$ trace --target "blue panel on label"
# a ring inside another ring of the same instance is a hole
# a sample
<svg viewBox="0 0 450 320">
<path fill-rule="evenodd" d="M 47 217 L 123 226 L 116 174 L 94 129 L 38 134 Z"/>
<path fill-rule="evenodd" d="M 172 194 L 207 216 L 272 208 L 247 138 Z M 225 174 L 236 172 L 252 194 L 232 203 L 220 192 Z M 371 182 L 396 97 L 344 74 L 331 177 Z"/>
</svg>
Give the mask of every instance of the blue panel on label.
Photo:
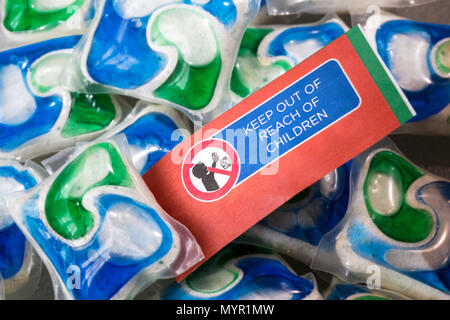
<svg viewBox="0 0 450 320">
<path fill-rule="evenodd" d="M 240 165 L 240 174 L 236 184 L 238 184 L 302 143 L 334 123 L 338 121 L 354 110 L 358 108 L 361 102 L 360 98 L 338 61 L 334 60 L 329 60 L 296 82 L 239 119 L 217 134 L 214 138 L 223 139 L 233 145 L 239 155 Z"/>
</svg>

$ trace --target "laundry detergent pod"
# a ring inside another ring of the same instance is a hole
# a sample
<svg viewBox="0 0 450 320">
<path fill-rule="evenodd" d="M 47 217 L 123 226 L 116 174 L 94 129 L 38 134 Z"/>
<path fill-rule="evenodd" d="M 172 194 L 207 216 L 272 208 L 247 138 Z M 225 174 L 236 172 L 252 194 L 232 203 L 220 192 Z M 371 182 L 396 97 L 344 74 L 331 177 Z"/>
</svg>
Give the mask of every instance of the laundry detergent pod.
<svg viewBox="0 0 450 320">
<path fill-rule="evenodd" d="M 322 298 L 317 289 L 314 277 L 311 273 L 302 277 L 296 275 L 285 262 L 276 256 L 268 254 L 256 254 L 234 256 L 226 248 L 189 276 L 179 284 L 174 284 L 165 289 L 162 293 L 162 299 L 173 300 L 315 300 Z"/>
<path fill-rule="evenodd" d="M 79 141 L 90 140 L 97 137 L 107 129 L 115 125 L 122 117 L 122 111 L 115 98 L 108 95 L 93 95 L 70 92 L 61 86 L 60 77 L 64 71 L 73 47 L 80 41 L 80 36 L 71 36 L 51 40 L 0 52 L 0 158 L 5 158 L 25 160 L 55 152 L 73 145 Z"/>
<path fill-rule="evenodd" d="M 249 22 L 256 16 L 259 6 L 259 0 L 211 0 L 207 1 L 175 0 L 148 1 L 144 0 L 97 0 L 96 15 L 82 44 L 77 58 L 74 64 L 76 70 L 68 75 L 67 83 L 80 89 L 121 93 L 144 100 L 169 105 L 180 109 L 196 119 L 204 120 L 207 114 L 224 112 L 219 108 L 226 104 L 229 82 L 240 40 Z"/>
<path fill-rule="evenodd" d="M 450 242 L 447 238 L 449 234 L 450 192 L 450 181 L 434 176 L 413 164 L 402 155 L 389 140 L 384 140 L 352 160 L 351 183 L 351 193 L 347 212 L 341 223 L 323 237 L 319 244 L 317 252 L 312 264 L 313 268 L 327 271 L 352 282 L 365 282 L 370 275 L 377 277 L 382 289 L 390 290 L 414 299 L 446 299 L 450 298 L 449 268 Z"/>
<path fill-rule="evenodd" d="M 70 35 L 80 34 L 85 31 L 88 24 L 94 13 L 92 0 L 0 0 L 0 50 L 21 46 L 32 43 Z"/>
<path fill-rule="evenodd" d="M 103 141 L 97 141 L 77 146 L 72 155 L 61 154 L 68 159 L 63 166 L 35 188 L 16 197 L 8 203 L 15 221 L 38 252 L 51 274 L 57 298 L 72 299 L 129 299 L 158 279 L 174 277 L 190 268 L 203 257 L 202 253 L 191 233 L 183 226 L 166 214 L 158 204 L 129 159 L 125 140 L 117 138 Z"/>
<path fill-rule="evenodd" d="M 371 15 L 367 20 L 364 28 L 369 40 L 390 70 L 407 97 L 417 114 L 410 122 L 422 120 L 438 113 L 448 106 L 450 101 L 450 25 L 444 25 L 425 23 L 409 20 L 387 13 Z"/>
</svg>

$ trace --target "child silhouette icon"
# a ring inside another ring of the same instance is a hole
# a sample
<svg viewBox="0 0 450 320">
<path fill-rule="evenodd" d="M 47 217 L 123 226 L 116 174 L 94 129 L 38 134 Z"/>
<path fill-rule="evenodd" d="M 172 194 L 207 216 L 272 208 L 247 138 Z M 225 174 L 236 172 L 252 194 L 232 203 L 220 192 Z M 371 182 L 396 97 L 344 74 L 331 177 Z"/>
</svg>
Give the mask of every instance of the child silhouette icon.
<svg viewBox="0 0 450 320">
<path fill-rule="evenodd" d="M 192 173 L 196 178 L 201 179 L 202 182 L 206 190 L 210 192 L 218 190 L 220 188 L 215 178 L 215 173 L 208 170 L 208 167 L 202 162 L 197 162 L 192 169 Z M 211 166 L 212 168 L 216 168 L 219 157 L 217 153 L 213 151 L 212 156 L 212 160 L 213 162 Z"/>
</svg>

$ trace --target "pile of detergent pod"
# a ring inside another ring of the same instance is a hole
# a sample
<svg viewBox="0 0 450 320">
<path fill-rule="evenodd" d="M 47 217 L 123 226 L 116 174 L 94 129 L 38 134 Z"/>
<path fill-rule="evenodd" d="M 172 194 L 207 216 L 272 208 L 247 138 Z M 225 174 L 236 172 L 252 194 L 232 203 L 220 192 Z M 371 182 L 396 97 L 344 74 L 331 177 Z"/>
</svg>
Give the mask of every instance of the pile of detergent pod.
<svg viewBox="0 0 450 320">
<path fill-rule="evenodd" d="M 173 280 L 203 259 L 203 253 L 189 229 L 164 211 L 141 176 L 185 138 L 204 125 L 344 34 L 357 21 L 418 114 L 392 134 L 395 141 L 405 141 L 421 135 L 420 141 L 450 141 L 450 25 L 413 21 L 401 16 L 403 8 L 417 6 L 450 7 L 445 0 L 307 0 L 0 0 L 0 299 L 32 299 L 37 295 L 51 299 L 191 299 L 200 300 L 235 299 L 356 299 L 450 299 L 450 193 L 448 144 L 430 156 L 447 162 L 442 178 L 428 171 L 433 169 L 410 161 L 388 137 L 330 173 L 277 209 L 179 283 Z M 353 19 L 340 13 L 350 10 Z M 377 5 L 380 10 L 365 10 Z"/>
</svg>

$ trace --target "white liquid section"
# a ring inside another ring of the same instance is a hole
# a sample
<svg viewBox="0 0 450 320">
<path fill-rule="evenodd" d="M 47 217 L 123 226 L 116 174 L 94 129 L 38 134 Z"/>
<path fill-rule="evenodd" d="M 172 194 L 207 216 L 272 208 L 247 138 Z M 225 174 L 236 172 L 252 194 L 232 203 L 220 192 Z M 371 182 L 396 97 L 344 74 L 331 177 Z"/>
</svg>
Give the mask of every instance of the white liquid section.
<svg viewBox="0 0 450 320">
<path fill-rule="evenodd" d="M 35 10 L 35 11 L 44 12 L 51 12 L 63 9 L 71 5 L 77 1 L 75 0 L 31 0 L 30 2 L 31 8 Z"/>
<path fill-rule="evenodd" d="M 203 66 L 209 64 L 216 57 L 218 50 L 214 32 L 208 20 L 200 14 L 190 10 L 182 9 L 171 9 L 161 13 L 159 28 L 166 39 L 174 43 L 187 63 L 194 66 Z"/>
<path fill-rule="evenodd" d="M 138 147 L 133 145 L 129 145 L 129 151 L 132 158 L 133 164 L 135 168 L 138 172 L 142 171 L 147 161 L 149 154 L 149 150 L 142 149 Z"/>
<path fill-rule="evenodd" d="M 0 176 L 0 227 L 0 231 L 11 225 L 13 221 L 9 214 L 9 212 L 6 207 L 2 204 L 2 200 L 1 198 L 7 196 L 9 193 L 17 191 L 24 191 L 24 186 L 15 179 L 11 177 Z"/>
<path fill-rule="evenodd" d="M 241 300 L 291 300 L 293 296 L 293 295 L 289 290 L 285 290 L 273 288 L 267 289 L 269 288 L 262 288 L 256 290 L 252 292 L 250 292 L 240 297 Z"/>
<path fill-rule="evenodd" d="M 212 0 L 192 0 L 192 3 L 200 5 L 203 5 L 208 3 Z"/>
<path fill-rule="evenodd" d="M 75 197 L 80 197 L 93 185 L 99 182 L 107 177 L 110 172 L 111 166 L 111 161 L 108 152 L 102 149 L 97 149 L 94 151 L 89 151 L 89 155 L 86 157 L 82 168 L 79 168 L 80 171 L 76 180 L 72 180 L 66 184 L 64 188 L 61 193 L 64 198 Z"/>
<path fill-rule="evenodd" d="M 392 71 L 401 88 L 410 91 L 420 91 L 427 87 L 431 82 L 430 77 L 430 73 L 427 62 L 428 50 L 430 45 L 427 34 L 416 32 L 415 33 L 403 34 L 398 34 L 392 37 L 392 40 L 389 42 L 388 47 L 389 58 Z"/>
<path fill-rule="evenodd" d="M 234 281 L 235 275 L 230 271 L 225 268 L 221 268 L 210 273 L 200 272 L 198 274 L 198 276 L 191 280 L 190 284 L 194 287 L 194 290 L 204 293 L 211 293 L 216 292 L 225 288 L 229 286 Z"/>
<path fill-rule="evenodd" d="M 252 56 L 239 56 L 237 60 L 236 66 L 240 73 L 243 77 L 244 83 L 252 93 L 263 87 L 280 76 L 286 72 L 282 67 L 275 65 L 266 65 L 268 66 L 261 65 L 257 58 Z"/>
<path fill-rule="evenodd" d="M 402 203 L 402 182 L 397 176 L 396 172 L 393 173 L 395 174 L 389 175 L 379 173 L 371 175 L 370 179 L 368 183 L 368 191 L 370 202 L 372 206 L 379 214 L 386 215 L 391 215 L 395 213 L 399 210 Z M 399 172 L 397 175 L 401 177 Z"/>
<path fill-rule="evenodd" d="M 60 85 L 60 81 L 61 75 L 65 67 L 70 56 L 69 54 L 59 53 L 45 57 L 32 66 L 32 74 L 33 80 L 38 86 L 48 88 L 47 90 L 43 90 L 43 94 L 44 93 L 53 87 Z M 37 87 L 35 90 L 39 91 Z"/>
<path fill-rule="evenodd" d="M 23 78 L 21 69 L 17 66 L 13 65 L 7 65 L 0 69 L 0 124 L 11 125 L 18 125 L 27 121 L 34 113 L 37 107 L 34 97 L 30 93 L 27 88 Z"/>
<path fill-rule="evenodd" d="M 150 256 L 158 250 L 162 242 L 162 232 L 160 228 L 157 224 L 142 208 L 125 203 L 119 203 L 112 206 L 106 214 L 106 216 L 98 235 L 99 239 L 102 244 L 103 248 L 109 252 L 111 256 L 135 261 L 144 259 Z"/>
<path fill-rule="evenodd" d="M 114 0 L 113 6 L 118 15 L 124 19 L 141 18 L 150 15 L 154 10 L 163 5 L 169 4 L 167 0 Z"/>
<path fill-rule="evenodd" d="M 291 41 L 285 44 L 284 47 L 289 57 L 295 58 L 297 64 L 301 62 L 310 56 L 318 51 L 323 48 L 323 44 L 317 40 L 313 39 L 301 41 Z"/>
</svg>

